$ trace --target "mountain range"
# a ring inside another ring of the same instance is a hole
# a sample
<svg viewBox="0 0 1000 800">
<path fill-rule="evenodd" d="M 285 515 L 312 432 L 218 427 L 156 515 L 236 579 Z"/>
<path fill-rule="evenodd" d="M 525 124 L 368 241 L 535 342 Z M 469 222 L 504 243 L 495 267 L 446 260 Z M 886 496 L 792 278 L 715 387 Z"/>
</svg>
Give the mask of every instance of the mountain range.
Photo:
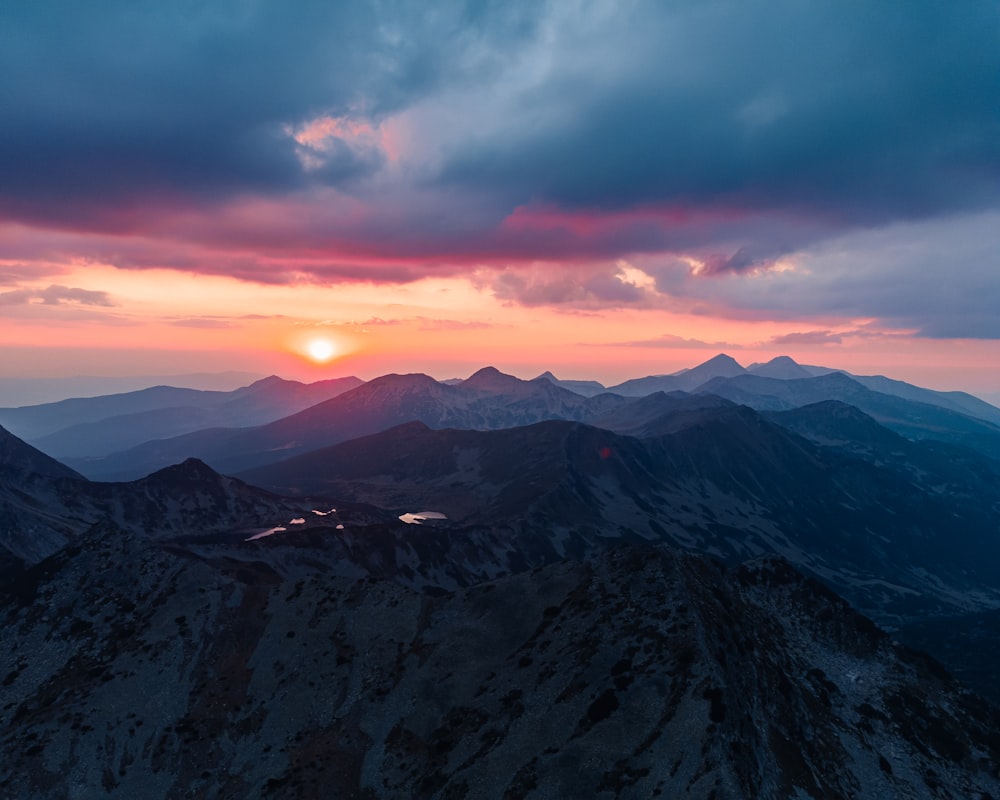
<svg viewBox="0 0 1000 800">
<path fill-rule="evenodd" d="M 574 392 L 548 372 L 527 382 L 488 368 L 450 385 L 423 375 L 389 375 L 358 385 L 294 386 L 275 378 L 204 400 L 207 408 L 266 414 L 330 390 L 338 393 L 264 424 L 200 430 L 104 455 L 58 460 L 0 429 L 0 740 L 11 766 L 0 778 L 0 797 L 357 796 L 361 797 L 1000 797 L 1000 672 L 990 654 L 1000 652 L 1000 463 L 993 448 L 994 413 L 973 398 L 777 360 L 747 369 L 722 356 L 674 377 L 688 382 L 632 395 L 581 383 Z M 157 411 L 181 408 L 201 396 L 160 388 L 143 395 L 68 401 L 64 428 L 57 409 L 16 410 L 40 437 L 139 415 L 154 432 Z"/>
<path fill-rule="evenodd" d="M 552 419 L 594 422 L 635 400 L 661 391 L 666 377 L 632 381 L 634 395 L 618 394 L 619 386 L 605 392 L 579 394 L 546 374 L 527 382 L 488 367 L 459 382 L 440 382 L 422 374 L 386 375 L 354 388 L 338 383 L 334 397 L 265 424 L 241 426 L 232 414 L 227 426 L 202 428 L 171 437 L 169 425 L 160 430 L 151 416 L 136 418 L 137 426 L 123 425 L 119 416 L 100 427 L 62 432 L 63 448 L 85 447 L 94 436 L 104 439 L 84 455 L 60 455 L 62 461 L 94 480 L 132 480 L 189 457 L 196 457 L 225 473 L 238 472 L 417 419 L 434 428 L 498 429 Z M 886 426 L 907 436 L 964 444 L 992 457 L 1000 457 L 1000 409 L 963 393 L 941 393 L 882 378 L 860 379 L 829 370 L 815 377 L 779 379 L 749 373 L 727 356 L 719 356 L 668 380 L 669 391 L 718 396 L 762 410 L 783 410 L 825 400 L 840 400 L 862 409 Z M 824 368 L 800 367 L 787 357 L 756 366 L 756 371 L 797 375 L 800 370 L 822 372 Z M 106 436 L 100 431 L 119 426 L 130 439 L 149 439 L 122 450 L 109 452 L 120 435 Z M 31 441 L 56 456 L 48 438 Z M 871 390 L 863 380 L 895 393 Z M 644 382 L 649 391 L 640 395 L 635 387 Z M 216 416 L 229 413 L 227 404 Z M 183 423 L 195 427 L 195 417 Z"/>
<path fill-rule="evenodd" d="M 224 425 L 237 427 L 257 425 L 289 415 L 358 386 L 364 382 L 354 377 L 327 380 L 306 384 L 270 376 L 233 391 L 208 391 L 162 386 L 114 395 L 70 399 L 40 405 L 0 409 L 0 426 L 58 458 L 89 457 L 104 455 L 139 444 L 152 438 L 168 438 L 204 428 Z"/>
<path fill-rule="evenodd" d="M 183 436 L 148 442 L 123 452 L 95 458 L 69 458 L 64 461 L 92 479 L 130 480 L 187 457 L 198 457 L 222 472 L 236 472 L 320 447 L 386 429 L 408 421 L 419 420 L 434 427 L 501 428 L 548 419 L 582 419 L 620 405 L 625 399 L 609 394 L 586 398 L 543 379 L 524 381 L 486 367 L 457 385 L 448 385 L 421 374 L 383 376 L 299 412 L 264 425 L 245 428 L 216 428 L 197 431 Z"/>
</svg>

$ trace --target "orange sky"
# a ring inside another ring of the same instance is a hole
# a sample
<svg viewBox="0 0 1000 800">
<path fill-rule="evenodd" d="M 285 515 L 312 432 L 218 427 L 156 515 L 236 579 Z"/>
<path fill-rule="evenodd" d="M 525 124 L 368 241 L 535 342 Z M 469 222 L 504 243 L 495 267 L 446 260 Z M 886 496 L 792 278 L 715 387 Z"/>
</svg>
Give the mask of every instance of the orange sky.
<svg viewBox="0 0 1000 800">
<path fill-rule="evenodd" d="M 980 369 L 1000 355 L 993 341 L 919 340 L 905 333 L 871 329 L 869 320 L 825 320 L 828 335 L 847 334 L 831 344 L 794 343 L 795 334 L 817 329 L 817 320 L 729 320 L 715 316 L 676 313 L 662 308 L 605 309 L 530 307 L 498 299 L 492 290 L 460 277 L 432 278 L 401 285 L 263 285 L 220 276 L 193 275 L 170 270 L 125 271 L 111 266 L 90 263 L 64 266 L 58 280 L 87 292 L 102 293 L 107 305 L 87 305 L 67 300 L 49 304 L 42 299 L 50 279 L 21 284 L 40 298 L 4 309 L 9 313 L 0 318 L 0 337 L 5 343 L 0 369 L 5 376 L 54 377 L 71 374 L 130 375 L 236 370 L 308 380 L 348 374 L 369 378 L 389 372 L 423 371 L 440 378 L 461 377 L 488 363 L 526 378 L 551 368 L 559 377 L 598 380 L 608 385 L 636 376 L 669 372 L 695 365 L 719 352 L 727 352 L 745 365 L 786 353 L 802 363 L 831 366 L 863 374 L 883 373 L 936 388 L 1000 391 L 996 371 Z M 308 345 L 317 339 L 332 343 L 337 355 L 325 364 L 309 359 Z M 790 335 L 793 341 L 775 344 L 774 338 Z M 631 279 L 644 279 L 637 270 Z"/>
</svg>

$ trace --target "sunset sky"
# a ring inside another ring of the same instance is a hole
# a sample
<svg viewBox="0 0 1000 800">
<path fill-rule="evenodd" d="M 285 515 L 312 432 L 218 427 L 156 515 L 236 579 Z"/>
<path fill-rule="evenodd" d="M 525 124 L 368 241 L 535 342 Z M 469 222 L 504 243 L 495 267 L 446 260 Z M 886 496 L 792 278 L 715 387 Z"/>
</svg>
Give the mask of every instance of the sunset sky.
<svg viewBox="0 0 1000 800">
<path fill-rule="evenodd" d="M 723 351 L 745 364 L 786 353 L 801 362 L 896 377 L 936 388 L 1000 393 L 1000 4 L 993 2 L 804 2 L 800 0 L 664 2 L 280 2 L 276 0 L 0 2 L 0 377 L 155 374 L 237 370 L 301 379 L 421 371 L 443 378 L 462 376 L 487 363 L 528 378 L 548 368 L 560 376 L 606 382 L 689 367 Z M 325 364 L 309 362 L 308 346 L 319 339 L 333 348 Z"/>
</svg>

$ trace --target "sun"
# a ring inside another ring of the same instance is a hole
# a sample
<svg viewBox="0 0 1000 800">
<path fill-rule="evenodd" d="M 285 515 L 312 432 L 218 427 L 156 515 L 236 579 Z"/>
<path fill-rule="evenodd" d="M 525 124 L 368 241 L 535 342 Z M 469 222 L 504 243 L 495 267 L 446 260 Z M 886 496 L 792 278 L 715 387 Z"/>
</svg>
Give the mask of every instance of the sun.
<svg viewBox="0 0 1000 800">
<path fill-rule="evenodd" d="M 313 339 L 307 344 L 306 351 L 309 358 L 318 363 L 324 363 L 330 361 L 336 354 L 336 349 L 333 343 L 326 339 Z"/>
</svg>

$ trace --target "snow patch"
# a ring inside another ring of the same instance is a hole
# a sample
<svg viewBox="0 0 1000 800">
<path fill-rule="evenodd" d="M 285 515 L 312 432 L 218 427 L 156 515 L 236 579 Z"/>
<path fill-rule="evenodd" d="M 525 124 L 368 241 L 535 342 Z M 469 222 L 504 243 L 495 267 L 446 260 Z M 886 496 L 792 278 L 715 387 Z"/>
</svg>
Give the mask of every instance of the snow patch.
<svg viewBox="0 0 1000 800">
<path fill-rule="evenodd" d="M 406 524 L 421 524 L 423 521 L 433 519 L 447 519 L 446 515 L 440 512 L 430 511 L 423 511 L 415 513 L 406 513 L 399 516 L 399 519 Z"/>
<path fill-rule="evenodd" d="M 246 539 L 245 541 L 251 541 L 263 538 L 277 533 L 284 532 L 288 529 L 282 526 L 277 526 L 256 534 Z"/>
</svg>

